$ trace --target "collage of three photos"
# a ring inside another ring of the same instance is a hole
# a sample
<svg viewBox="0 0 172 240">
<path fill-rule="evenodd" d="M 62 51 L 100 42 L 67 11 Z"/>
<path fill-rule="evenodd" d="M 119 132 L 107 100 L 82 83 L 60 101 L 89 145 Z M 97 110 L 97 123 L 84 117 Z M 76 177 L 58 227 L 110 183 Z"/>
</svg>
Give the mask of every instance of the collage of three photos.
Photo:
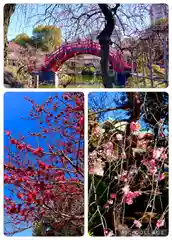
<svg viewBox="0 0 172 240">
<path fill-rule="evenodd" d="M 169 148 L 169 96 L 166 90 L 169 80 L 169 6 L 163 3 L 149 4 L 125 4 L 119 3 L 105 4 L 101 3 L 85 4 L 81 3 L 73 4 L 42 4 L 25 4 L 9 3 L 4 5 L 4 153 L 4 235 L 16 237 L 54 237 L 77 237 L 86 235 L 91 237 L 164 236 L 169 235 Z M 88 202 L 84 201 L 87 193 Z M 88 191 L 85 195 L 85 187 Z"/>
</svg>

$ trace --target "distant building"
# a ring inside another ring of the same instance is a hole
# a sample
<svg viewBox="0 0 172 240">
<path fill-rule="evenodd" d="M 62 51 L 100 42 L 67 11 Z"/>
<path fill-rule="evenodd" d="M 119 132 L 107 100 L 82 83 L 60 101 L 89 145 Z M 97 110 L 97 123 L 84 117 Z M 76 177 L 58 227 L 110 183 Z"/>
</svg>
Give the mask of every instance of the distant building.
<svg viewBox="0 0 172 240">
<path fill-rule="evenodd" d="M 168 5 L 166 4 L 152 4 L 150 8 L 150 20 L 152 25 L 156 23 L 159 20 L 163 18 L 168 18 Z"/>
</svg>

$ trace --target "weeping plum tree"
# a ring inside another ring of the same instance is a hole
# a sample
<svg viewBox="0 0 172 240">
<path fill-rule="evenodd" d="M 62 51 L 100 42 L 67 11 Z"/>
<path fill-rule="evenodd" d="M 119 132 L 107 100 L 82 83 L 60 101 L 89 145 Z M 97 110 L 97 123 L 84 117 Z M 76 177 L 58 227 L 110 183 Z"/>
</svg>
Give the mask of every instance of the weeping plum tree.
<svg viewBox="0 0 172 240">
<path fill-rule="evenodd" d="M 4 131 L 9 143 L 5 148 L 4 182 L 5 186 L 5 197 L 4 201 L 5 217 L 5 235 L 13 235 L 29 228 L 33 229 L 33 235 L 38 236 L 80 236 L 83 234 L 84 214 L 84 126 L 84 97 L 82 93 L 65 93 L 61 96 L 60 93 L 48 98 L 46 102 L 38 104 L 33 100 L 25 97 L 25 100 L 31 102 L 31 107 L 28 118 L 22 118 L 26 121 L 34 121 L 39 127 L 37 132 L 31 132 L 26 136 L 14 137 L 12 129 Z M 37 144 L 29 145 L 28 138 L 37 138 Z"/>
<path fill-rule="evenodd" d="M 89 157 L 89 218 L 88 222 L 90 234 L 97 236 L 149 236 L 163 236 L 168 235 L 168 151 L 168 95 L 165 93 L 138 93 L 102 93 L 101 94 L 91 93 L 89 97 L 89 104 L 90 108 L 89 115 L 89 135 L 88 139 Z"/>
<path fill-rule="evenodd" d="M 117 25 L 119 31 L 122 35 L 130 38 L 133 33 L 137 34 L 140 31 L 147 27 L 147 19 L 149 12 L 149 6 L 145 4 L 132 4 L 128 5 L 118 4 L 50 4 L 32 5 L 28 4 L 20 5 L 21 4 L 15 6 L 15 13 L 19 18 L 24 15 L 26 22 L 30 22 L 32 18 L 33 26 L 44 25 L 47 23 L 52 22 L 52 25 L 59 27 L 63 29 L 63 38 L 68 41 L 72 41 L 77 39 L 78 37 L 82 39 L 87 38 L 96 30 L 98 39 L 101 47 L 101 69 L 103 77 L 103 82 L 105 87 L 112 87 L 112 79 L 110 78 L 110 74 L 108 74 L 108 65 L 109 47 L 111 43 L 111 36 Z M 121 37 L 117 31 L 116 33 L 117 35 L 115 41 L 112 43 L 121 49 Z M 8 15 L 8 19 L 9 17 L 12 15 Z M 9 18 L 8 21 L 9 24 Z"/>
</svg>

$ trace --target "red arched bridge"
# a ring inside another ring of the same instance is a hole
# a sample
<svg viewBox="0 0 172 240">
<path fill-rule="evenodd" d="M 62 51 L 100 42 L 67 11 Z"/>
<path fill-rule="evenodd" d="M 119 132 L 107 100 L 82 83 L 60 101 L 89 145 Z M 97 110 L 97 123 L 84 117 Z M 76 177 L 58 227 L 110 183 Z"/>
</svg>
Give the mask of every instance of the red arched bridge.
<svg viewBox="0 0 172 240">
<path fill-rule="evenodd" d="M 94 42 L 89 40 L 87 40 L 82 41 L 78 41 L 64 44 L 56 50 L 50 54 L 45 56 L 44 63 L 43 65 L 31 64 L 28 67 L 30 72 L 35 71 L 48 71 L 53 70 L 54 72 L 58 72 L 64 63 L 71 58 L 82 54 L 89 54 L 93 55 L 98 56 L 100 57 L 101 51 L 100 45 L 96 42 Z M 125 61 L 121 52 L 116 50 L 111 47 L 110 46 L 109 57 L 109 61 L 111 64 L 113 69 L 117 72 L 121 72 L 125 69 L 131 69 L 131 65 L 127 64 L 127 62 Z"/>
</svg>

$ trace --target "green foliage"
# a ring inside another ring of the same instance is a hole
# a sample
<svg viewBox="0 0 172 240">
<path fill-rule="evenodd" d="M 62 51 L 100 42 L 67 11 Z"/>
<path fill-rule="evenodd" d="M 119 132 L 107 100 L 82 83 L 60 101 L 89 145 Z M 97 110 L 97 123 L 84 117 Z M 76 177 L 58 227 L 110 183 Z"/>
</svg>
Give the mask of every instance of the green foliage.
<svg viewBox="0 0 172 240">
<path fill-rule="evenodd" d="M 165 23 L 168 22 L 168 18 L 162 18 L 158 20 L 155 22 L 155 25 L 160 25 Z"/>
<path fill-rule="evenodd" d="M 18 35 L 17 35 L 15 39 L 13 39 L 13 43 L 14 41 L 15 43 L 20 45 L 24 47 L 27 45 L 25 44 L 31 44 L 32 39 L 31 41 L 31 39 L 27 34 L 23 33 Z"/>
<path fill-rule="evenodd" d="M 64 85 L 66 86 L 71 83 L 74 83 L 75 81 L 75 76 L 70 76 L 66 74 L 64 74 L 60 77 L 59 81 L 59 85 L 65 86 Z"/>
<path fill-rule="evenodd" d="M 88 233 L 89 236 L 93 236 L 94 233 L 92 232 L 88 232 Z"/>
<path fill-rule="evenodd" d="M 42 221 L 38 222 L 35 222 L 33 226 L 33 236 L 44 236 L 44 226 L 42 222 Z"/>
<path fill-rule="evenodd" d="M 62 43 L 61 30 L 55 26 L 46 26 L 40 25 L 33 29 L 33 39 L 36 45 L 40 47 L 42 50 L 50 52 L 54 51 L 56 48 L 57 47 L 61 45 Z"/>
<path fill-rule="evenodd" d="M 150 69 L 147 67 L 149 63 L 148 55 L 147 57 L 145 53 L 144 57 L 142 56 L 138 57 L 137 62 L 137 70 L 138 74 L 143 74 L 144 72 L 144 77 L 139 77 L 135 76 L 128 78 L 128 83 L 127 87 L 133 87 L 131 88 L 140 87 L 145 87 L 149 88 L 152 87 L 152 81 L 150 78 Z M 155 64 L 152 64 L 152 73 L 153 77 L 158 77 L 159 79 L 155 81 L 154 79 L 153 81 L 154 87 L 162 87 L 160 88 L 166 87 L 166 84 L 161 82 L 164 80 L 165 76 L 165 69 L 164 69 L 159 66 Z"/>
<path fill-rule="evenodd" d="M 94 66 L 87 66 L 82 69 L 85 71 L 87 71 L 91 73 L 94 73 L 96 69 L 95 68 Z"/>
</svg>

